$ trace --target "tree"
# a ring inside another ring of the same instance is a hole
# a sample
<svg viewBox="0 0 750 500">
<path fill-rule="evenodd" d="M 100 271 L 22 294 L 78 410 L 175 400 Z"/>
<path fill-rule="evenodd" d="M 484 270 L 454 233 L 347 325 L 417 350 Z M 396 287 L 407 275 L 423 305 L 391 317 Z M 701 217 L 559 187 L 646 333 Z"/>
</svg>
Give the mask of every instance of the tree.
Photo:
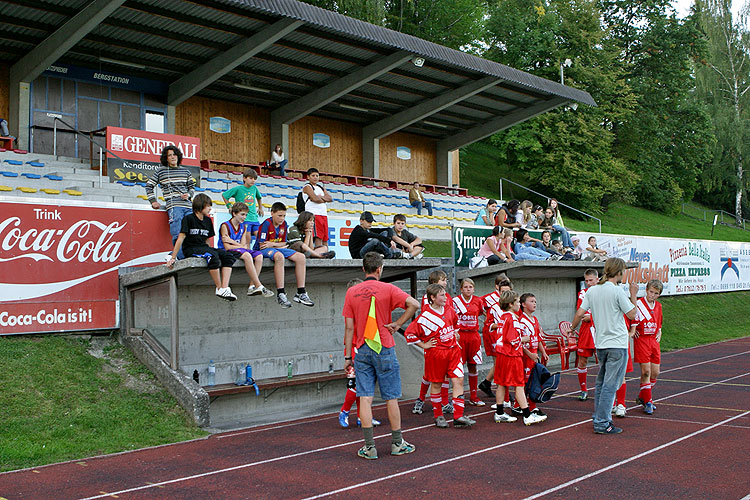
<svg viewBox="0 0 750 500">
<path fill-rule="evenodd" d="M 386 16 L 386 0 L 301 0 L 305 3 L 313 5 L 373 24 L 382 26 L 385 22 Z"/>
<path fill-rule="evenodd" d="M 402 32 L 455 49 L 473 43 L 482 38 L 484 31 L 484 19 L 487 9 L 485 0 L 388 0 L 386 5 L 387 15 L 386 26 L 397 31 Z"/>
<path fill-rule="evenodd" d="M 726 184 L 730 187 L 733 193 L 735 212 L 737 216 L 737 225 L 741 224 L 743 195 L 747 188 L 747 181 L 744 177 L 744 165 L 748 160 L 748 141 L 750 134 L 750 35 L 747 26 L 749 6 L 745 5 L 737 20 L 733 19 L 730 0 L 696 0 L 694 15 L 708 39 L 708 53 L 706 58 L 699 61 L 697 72 L 698 92 L 707 104 L 715 126 L 717 141 L 712 162 L 704 171 L 705 190 L 707 194 L 727 195 Z"/>
</svg>

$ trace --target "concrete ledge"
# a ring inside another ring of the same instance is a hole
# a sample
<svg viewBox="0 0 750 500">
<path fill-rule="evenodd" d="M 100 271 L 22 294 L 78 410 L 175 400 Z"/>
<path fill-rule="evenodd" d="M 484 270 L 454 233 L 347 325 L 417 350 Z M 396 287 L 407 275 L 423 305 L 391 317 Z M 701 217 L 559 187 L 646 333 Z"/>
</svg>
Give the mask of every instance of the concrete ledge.
<svg viewBox="0 0 750 500">
<path fill-rule="evenodd" d="M 201 387 L 190 378 L 179 372 L 171 369 L 143 339 L 142 337 L 130 335 L 121 335 L 121 341 L 136 357 L 154 373 L 157 378 L 176 399 L 191 416 L 197 425 L 203 427 L 208 426 L 210 422 L 209 415 L 209 396 Z"/>
</svg>

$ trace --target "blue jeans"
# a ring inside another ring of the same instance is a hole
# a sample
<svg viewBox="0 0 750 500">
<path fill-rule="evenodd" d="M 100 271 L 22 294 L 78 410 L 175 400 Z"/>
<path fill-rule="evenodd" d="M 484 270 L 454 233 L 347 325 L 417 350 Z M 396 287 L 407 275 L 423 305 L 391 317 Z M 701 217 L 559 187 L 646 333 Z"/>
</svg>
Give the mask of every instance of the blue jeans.
<svg viewBox="0 0 750 500">
<path fill-rule="evenodd" d="M 599 360 L 600 369 L 596 378 L 595 407 L 593 418 L 593 423 L 594 431 L 605 431 L 611 424 L 611 411 L 615 400 L 616 392 L 622 384 L 625 373 L 628 358 L 627 349 L 621 348 L 596 349 Z"/>
<path fill-rule="evenodd" d="M 397 251 L 392 249 L 377 238 L 372 238 L 364 245 L 360 251 L 359 258 L 363 258 L 366 253 L 373 251 L 378 253 L 382 255 L 386 258 L 395 258 Z"/>
<path fill-rule="evenodd" d="M 396 356 L 395 347 L 383 348 L 379 354 L 374 352 L 365 342 L 357 351 L 354 361 L 357 393 L 357 397 L 374 397 L 375 384 L 377 381 L 382 399 L 386 401 L 401 397 L 400 365 Z"/>
<path fill-rule="evenodd" d="M 564 247 L 570 248 L 574 248 L 568 232 L 563 226 L 557 225 L 552 225 L 553 229 L 557 232 L 561 234 L 561 239 Z"/>
<path fill-rule="evenodd" d="M 180 233 L 182 219 L 188 214 L 193 213 L 191 209 L 183 207 L 173 207 L 167 210 L 169 225 L 169 229 L 172 239 L 172 244 L 174 245 Z M 178 260 L 185 257 L 181 248 L 177 255 Z"/>
<path fill-rule="evenodd" d="M 550 255 L 545 251 L 540 249 L 533 246 L 528 246 L 524 244 L 518 243 L 515 245 L 516 260 L 544 260 L 548 259 Z"/>
<path fill-rule="evenodd" d="M 418 215 L 421 215 L 423 205 L 428 211 L 428 215 L 431 216 L 433 215 L 433 211 L 431 202 L 429 201 L 425 201 L 424 204 L 420 201 L 415 201 L 411 203 L 411 206 L 417 208 Z"/>
<path fill-rule="evenodd" d="M 285 168 L 288 162 L 288 160 L 284 159 L 286 160 L 283 160 L 279 163 L 272 163 L 271 166 L 275 166 L 279 169 L 279 173 L 281 176 L 285 176 Z"/>
</svg>

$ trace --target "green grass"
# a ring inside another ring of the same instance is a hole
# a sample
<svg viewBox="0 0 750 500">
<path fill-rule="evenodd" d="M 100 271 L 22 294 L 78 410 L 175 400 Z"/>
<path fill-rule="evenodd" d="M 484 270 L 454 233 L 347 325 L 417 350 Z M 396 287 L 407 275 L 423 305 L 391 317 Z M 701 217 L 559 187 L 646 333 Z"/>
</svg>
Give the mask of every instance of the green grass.
<svg viewBox="0 0 750 500">
<path fill-rule="evenodd" d="M 663 307 L 663 321 L 661 346 L 663 350 L 671 350 L 715 342 L 722 340 L 747 336 L 750 331 L 750 315 L 747 314 L 750 309 L 750 292 L 743 291 L 679 296 L 663 297 L 659 299 Z"/>
<path fill-rule="evenodd" d="M 10 470 L 196 438 L 207 434 L 194 425 L 185 412 L 144 367 L 125 349 L 118 344 L 104 350 L 113 362 L 92 356 L 88 351 L 90 340 L 49 335 L 42 337 L 0 337 L 0 387 L 0 405 L 3 409 L 3 424 L 0 428 L 0 471 Z M 128 384 L 124 372 L 131 375 Z"/>
<path fill-rule="evenodd" d="M 424 253 L 425 257 L 451 257 L 451 241 L 439 241 L 432 240 L 428 241 L 425 241 L 425 249 Z"/>
</svg>

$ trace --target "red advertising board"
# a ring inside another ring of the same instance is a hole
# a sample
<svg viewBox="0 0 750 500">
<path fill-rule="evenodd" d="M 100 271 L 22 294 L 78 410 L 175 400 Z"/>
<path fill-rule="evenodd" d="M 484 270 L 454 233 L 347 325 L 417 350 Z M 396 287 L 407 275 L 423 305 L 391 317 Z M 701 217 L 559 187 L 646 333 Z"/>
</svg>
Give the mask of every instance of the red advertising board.
<svg viewBox="0 0 750 500">
<path fill-rule="evenodd" d="M 17 202 L 0 202 L 0 310 L 0 335 L 27 333 L 58 332 L 114 328 L 118 326 L 118 266 L 144 266 L 163 263 L 172 245 L 165 212 L 148 209 L 107 207 L 78 204 L 43 204 L 25 200 Z"/>
</svg>

